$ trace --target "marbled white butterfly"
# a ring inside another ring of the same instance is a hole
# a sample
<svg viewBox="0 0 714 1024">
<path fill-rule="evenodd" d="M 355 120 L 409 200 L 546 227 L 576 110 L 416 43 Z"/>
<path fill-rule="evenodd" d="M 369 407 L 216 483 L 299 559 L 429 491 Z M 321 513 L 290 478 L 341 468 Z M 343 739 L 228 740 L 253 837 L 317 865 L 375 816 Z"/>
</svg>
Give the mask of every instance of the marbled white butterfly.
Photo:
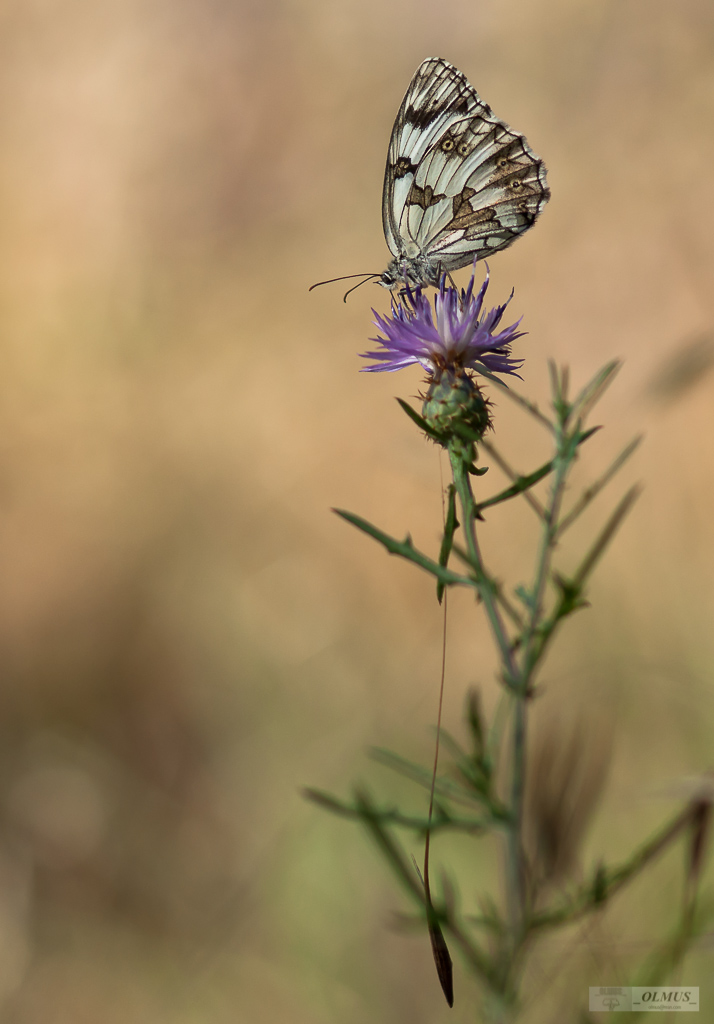
<svg viewBox="0 0 714 1024">
<path fill-rule="evenodd" d="M 534 155 L 525 138 L 494 115 L 460 71 L 441 58 L 428 58 L 417 69 L 398 112 L 391 136 L 384 181 L 382 206 L 385 237 L 393 258 L 378 282 L 389 289 L 401 286 L 438 286 L 441 275 L 463 267 L 508 246 L 533 224 L 550 196 L 544 163 Z"/>
</svg>

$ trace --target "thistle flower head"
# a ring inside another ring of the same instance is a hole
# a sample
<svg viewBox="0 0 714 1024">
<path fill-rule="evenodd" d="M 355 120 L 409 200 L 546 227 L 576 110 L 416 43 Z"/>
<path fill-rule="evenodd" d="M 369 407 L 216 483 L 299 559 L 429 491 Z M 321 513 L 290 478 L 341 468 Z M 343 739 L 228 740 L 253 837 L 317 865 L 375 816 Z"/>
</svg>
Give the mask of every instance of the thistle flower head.
<svg viewBox="0 0 714 1024">
<path fill-rule="evenodd" d="M 524 333 L 518 330 L 520 321 L 498 330 L 508 303 L 483 311 L 484 300 L 489 281 L 488 269 L 486 277 L 477 294 L 473 294 L 475 270 L 466 289 L 446 288 L 446 275 L 442 276 L 439 290 L 435 296 L 433 307 L 421 288 L 412 289 L 406 285 L 402 302 L 393 300 L 391 315 L 384 317 L 374 311 L 375 323 L 382 334 L 373 339 L 381 348 L 362 355 L 376 361 L 363 369 L 369 371 L 393 371 L 418 362 L 437 381 L 445 371 L 456 373 L 483 368 L 493 373 L 516 374 L 524 360 L 511 357 L 510 344 Z"/>
<path fill-rule="evenodd" d="M 462 453 L 468 462 L 472 462 L 475 456 L 474 441 L 482 437 L 491 425 L 490 403 L 484 396 L 475 381 L 467 373 L 446 368 L 439 377 L 433 377 L 423 402 L 422 415 L 427 424 L 443 438 L 443 443 Z"/>
</svg>

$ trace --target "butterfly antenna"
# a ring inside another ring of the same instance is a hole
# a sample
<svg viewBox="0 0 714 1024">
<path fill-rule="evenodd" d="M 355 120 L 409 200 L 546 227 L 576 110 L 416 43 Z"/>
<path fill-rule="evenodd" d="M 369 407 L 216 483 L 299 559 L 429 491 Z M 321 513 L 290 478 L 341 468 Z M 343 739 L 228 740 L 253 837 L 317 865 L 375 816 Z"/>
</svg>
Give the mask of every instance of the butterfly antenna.
<svg viewBox="0 0 714 1024">
<path fill-rule="evenodd" d="M 345 275 L 336 278 L 318 282 L 312 285 L 307 291 L 310 291 L 319 286 L 344 280 L 359 277 L 363 277 L 367 279 L 381 276 L 378 274 L 370 274 L 360 273 L 362 274 Z"/>
<path fill-rule="evenodd" d="M 377 274 L 370 274 L 357 284 L 349 289 L 348 290 L 343 297 L 343 302 L 346 303 L 348 295 L 365 283 L 376 278 L 382 276 Z"/>
</svg>

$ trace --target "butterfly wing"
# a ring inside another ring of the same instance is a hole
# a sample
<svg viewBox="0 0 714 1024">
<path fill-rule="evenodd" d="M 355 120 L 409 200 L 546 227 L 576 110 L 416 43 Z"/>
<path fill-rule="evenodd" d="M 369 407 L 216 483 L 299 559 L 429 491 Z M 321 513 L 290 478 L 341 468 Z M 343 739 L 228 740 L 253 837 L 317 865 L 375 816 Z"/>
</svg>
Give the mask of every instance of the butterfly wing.
<svg viewBox="0 0 714 1024">
<path fill-rule="evenodd" d="M 398 112 L 392 132 L 388 154 L 383 191 L 383 226 L 388 245 L 393 255 L 404 255 L 407 239 L 402 239 L 400 224 L 419 165 L 434 144 L 451 125 L 469 114 L 475 114 L 482 105 L 475 92 L 461 73 L 447 62 L 437 58 L 430 58 L 422 63 L 414 75 Z"/>
<path fill-rule="evenodd" d="M 444 271 L 457 269 L 506 247 L 533 223 L 549 197 L 544 164 L 532 152 L 525 138 L 494 115 L 460 71 L 442 59 L 430 58 L 417 69 L 397 115 L 390 142 L 383 192 L 383 225 L 388 246 L 395 257 L 406 258 L 423 255 L 429 265 Z"/>
</svg>

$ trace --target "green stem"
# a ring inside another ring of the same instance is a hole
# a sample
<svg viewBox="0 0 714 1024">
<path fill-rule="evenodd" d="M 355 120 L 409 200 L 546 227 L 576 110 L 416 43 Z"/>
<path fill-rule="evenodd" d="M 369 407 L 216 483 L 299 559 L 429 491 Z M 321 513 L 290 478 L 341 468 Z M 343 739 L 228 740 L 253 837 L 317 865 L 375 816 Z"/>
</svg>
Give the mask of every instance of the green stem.
<svg viewBox="0 0 714 1024">
<path fill-rule="evenodd" d="M 550 465 L 554 473 L 549 502 L 545 510 L 528 618 L 520 639 L 522 652 L 520 664 L 516 661 L 514 644 L 510 640 L 500 612 L 497 587 L 484 568 L 475 528 L 475 519 L 478 509 L 472 491 L 467 465 L 457 452 L 450 452 L 454 481 L 461 503 L 468 556 L 475 573 L 476 582 L 501 656 L 504 678 L 515 699 L 509 810 L 510 816 L 507 844 L 507 887 L 511 933 L 511 943 L 506 970 L 508 974 L 525 939 L 528 915 L 523 840 L 523 820 L 527 748 L 528 702 L 534 672 L 538 662 L 538 632 L 543 614 L 546 590 L 566 477 L 574 456 L 570 438 L 561 427 L 556 432 L 556 456 Z"/>
<path fill-rule="evenodd" d="M 474 525 L 476 505 L 471 486 L 467 465 L 459 454 L 450 449 L 450 456 L 455 486 L 462 506 L 462 516 L 469 559 L 474 571 L 478 593 L 483 603 L 500 652 L 506 676 L 506 682 L 510 689 L 517 685 L 518 673 L 510 640 L 497 603 L 497 586 L 485 571 Z"/>
<path fill-rule="evenodd" d="M 514 955 L 525 936 L 527 899 L 523 845 L 523 825 L 527 746 L 528 700 L 538 659 L 538 630 L 543 614 L 545 592 L 550 572 L 551 559 L 567 473 L 572 460 L 564 452 L 567 447 L 562 431 L 557 430 L 556 457 L 553 461 L 554 477 L 544 519 L 536 566 L 534 584 L 531 592 L 530 615 L 522 640 L 522 654 L 520 684 L 515 694 L 510 805 L 512 825 L 509 835 L 509 881 L 514 893 L 512 900 L 518 906 L 517 929 L 514 934 Z"/>
<path fill-rule="evenodd" d="M 512 791 L 511 818 L 508 831 L 507 887 L 513 946 L 508 960 L 512 963 L 523 936 L 525 916 L 524 870 L 521 835 L 523 772 L 525 745 L 525 696 L 520 673 L 497 602 L 497 587 L 485 571 L 475 529 L 475 517 L 476 507 L 467 466 L 457 452 L 450 451 L 454 481 L 462 506 L 462 517 L 469 558 L 475 572 L 479 595 L 482 600 L 501 655 L 504 677 L 509 689 L 516 695 L 516 727 L 514 741 L 514 778 L 517 782 Z"/>
</svg>

